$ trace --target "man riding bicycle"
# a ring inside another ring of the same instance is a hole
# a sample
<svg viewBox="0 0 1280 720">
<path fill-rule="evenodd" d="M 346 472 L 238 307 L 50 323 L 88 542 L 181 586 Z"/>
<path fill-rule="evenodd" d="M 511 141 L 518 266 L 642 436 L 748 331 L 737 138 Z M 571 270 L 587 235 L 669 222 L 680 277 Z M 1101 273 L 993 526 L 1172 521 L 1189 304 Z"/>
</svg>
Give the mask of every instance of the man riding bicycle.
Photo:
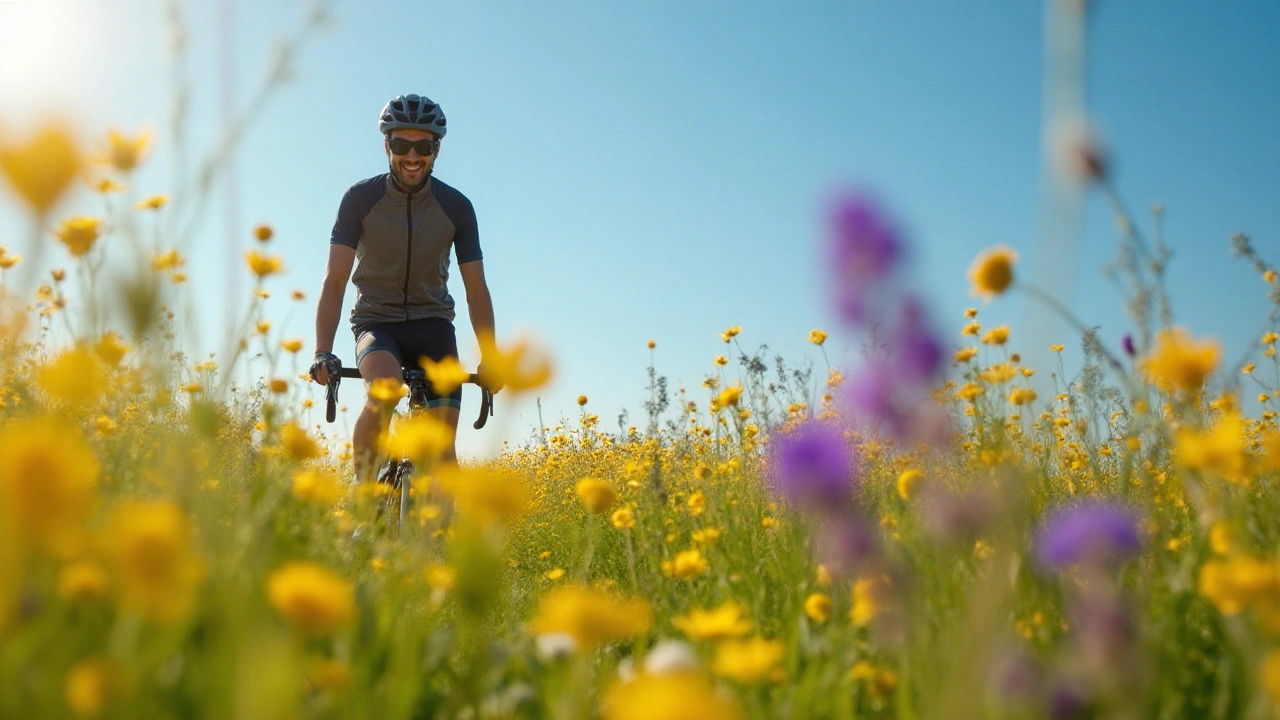
<svg viewBox="0 0 1280 720">
<path fill-rule="evenodd" d="M 310 369 L 313 380 L 327 385 L 342 367 L 332 350 L 347 282 L 353 280 L 358 292 L 351 316 L 358 366 L 368 392 L 376 380 L 390 378 L 404 382 L 402 367 L 417 367 L 422 357 L 437 361 L 458 356 L 454 325 L 454 301 L 446 289 L 452 247 L 463 282 L 471 322 L 483 354 L 493 347 L 495 323 L 491 297 L 485 278 L 473 204 L 460 192 L 431 175 L 447 127 L 442 109 L 426 97 L 411 94 L 395 97 L 383 108 L 379 120 L 390 171 L 354 184 L 343 196 L 331 236 L 329 258 L 317 307 L 315 359 Z M 377 440 L 388 427 L 371 397 L 356 421 L 352 440 L 356 477 L 363 482 L 376 472 Z M 427 407 L 456 433 L 460 410 L 461 388 L 443 398 L 428 388 Z M 451 443 L 442 460 L 456 463 L 456 446 Z"/>
</svg>

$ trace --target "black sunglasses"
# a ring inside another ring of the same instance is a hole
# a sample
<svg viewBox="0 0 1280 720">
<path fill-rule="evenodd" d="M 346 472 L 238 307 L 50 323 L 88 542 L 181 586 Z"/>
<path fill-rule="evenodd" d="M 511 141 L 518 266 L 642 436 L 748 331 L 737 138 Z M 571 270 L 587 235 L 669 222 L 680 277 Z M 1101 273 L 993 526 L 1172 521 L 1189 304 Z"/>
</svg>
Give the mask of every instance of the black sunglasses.
<svg viewBox="0 0 1280 720">
<path fill-rule="evenodd" d="M 397 137 L 387 139 L 390 151 L 396 155 L 407 155 L 411 148 L 415 150 L 419 156 L 428 157 L 434 154 L 438 144 L 436 140 L 432 139 L 428 139 L 417 141 L 410 141 L 406 139 Z"/>
</svg>

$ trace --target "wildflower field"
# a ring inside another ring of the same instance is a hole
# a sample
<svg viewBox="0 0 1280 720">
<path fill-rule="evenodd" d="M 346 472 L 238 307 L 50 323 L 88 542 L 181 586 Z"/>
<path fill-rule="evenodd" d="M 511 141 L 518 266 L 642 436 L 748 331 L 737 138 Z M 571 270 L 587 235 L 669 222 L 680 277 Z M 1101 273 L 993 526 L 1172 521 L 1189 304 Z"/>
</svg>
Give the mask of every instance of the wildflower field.
<svg viewBox="0 0 1280 720">
<path fill-rule="evenodd" d="M 984 326 L 982 303 L 937 313 L 900 279 L 906 241 L 896 220 L 867 195 L 843 194 L 828 208 L 827 252 L 844 326 L 807 332 L 815 360 L 775 358 L 751 349 L 749 317 L 720 334 L 724 345 L 699 388 L 670 387 L 654 340 L 641 422 L 623 431 L 605 431 L 584 395 L 575 416 L 491 460 L 446 467 L 436 462 L 448 440 L 435 420 L 399 414 L 381 447 L 414 460 L 419 471 L 407 526 L 390 527 L 385 484 L 353 484 L 350 439 L 323 420 L 323 390 L 306 377 L 306 340 L 281 336 L 263 306 L 286 266 L 267 225 L 257 227 L 243 272 L 253 287 L 237 354 L 198 362 L 184 354 L 171 305 L 185 287 L 186 260 L 157 220 L 182 198 L 129 196 L 130 173 L 146 159 L 147 137 L 115 132 L 90 149 L 70 130 L 52 124 L 26 136 L 0 136 L 5 198 L 30 212 L 32 243 L 0 250 L 0 718 L 531 718 L 637 720 L 808 718 L 1271 718 L 1280 706 L 1280 434 L 1274 409 L 1280 390 L 1276 331 L 1266 331 L 1248 359 L 1232 367 L 1215 339 L 1176 326 L 1161 284 L 1170 249 L 1119 209 L 1122 272 L 1133 292 L 1134 333 L 1113 349 L 1075 317 L 1086 363 L 1078 372 L 1026 366 L 1008 326 Z M 497 344 L 498 403 L 546 384 L 555 363 L 525 344 Z M 975 296 L 999 304 L 1020 284 L 1017 254 L 994 246 L 967 269 Z M 1254 270 L 1273 328 L 1280 322 L 1280 280 L 1245 236 L 1233 248 Z M 58 217 L 59 199 L 84 178 L 104 202 L 98 216 Z M 827 333 L 866 341 L 865 363 L 851 369 L 826 364 Z M 1124 207 L 1090 146 L 1073 154 L 1081 180 Z M 390 415 L 403 393 L 393 387 L 378 400 Z M 312 311 L 306 292 L 292 292 L 300 312 Z M 1032 384 L 1053 373 L 1052 395 Z M 433 383 L 457 382 L 433 366 Z"/>
</svg>

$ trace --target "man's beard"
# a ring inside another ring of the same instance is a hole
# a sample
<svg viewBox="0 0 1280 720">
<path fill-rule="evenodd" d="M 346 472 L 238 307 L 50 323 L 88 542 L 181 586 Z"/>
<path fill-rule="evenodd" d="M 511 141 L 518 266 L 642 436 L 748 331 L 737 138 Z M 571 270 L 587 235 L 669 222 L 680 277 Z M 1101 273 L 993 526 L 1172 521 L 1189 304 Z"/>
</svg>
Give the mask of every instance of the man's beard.
<svg viewBox="0 0 1280 720">
<path fill-rule="evenodd" d="M 431 176 L 432 168 L 424 166 L 423 179 L 416 186 L 410 187 L 403 179 L 400 172 L 393 163 L 389 163 L 389 168 L 396 185 L 403 191 L 407 193 L 414 193 L 424 188 Z"/>
</svg>

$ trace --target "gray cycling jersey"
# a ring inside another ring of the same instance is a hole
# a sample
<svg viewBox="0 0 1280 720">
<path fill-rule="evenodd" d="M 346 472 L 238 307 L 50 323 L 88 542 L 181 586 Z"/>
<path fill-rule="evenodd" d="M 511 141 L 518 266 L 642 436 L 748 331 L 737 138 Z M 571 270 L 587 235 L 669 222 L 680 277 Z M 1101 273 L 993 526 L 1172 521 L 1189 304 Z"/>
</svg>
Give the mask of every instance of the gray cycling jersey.
<svg viewBox="0 0 1280 720">
<path fill-rule="evenodd" d="M 432 176 L 425 187 L 410 195 L 400 191 L 388 172 L 353 185 L 342 198 L 330 242 L 355 248 L 357 261 L 352 280 L 357 288 L 357 298 L 351 313 L 352 324 L 403 321 L 436 317 L 454 320 L 454 302 L 447 290 L 450 263 L 449 250 L 454 247 L 458 265 L 482 259 L 474 210 L 470 201 L 459 191 Z"/>
</svg>

